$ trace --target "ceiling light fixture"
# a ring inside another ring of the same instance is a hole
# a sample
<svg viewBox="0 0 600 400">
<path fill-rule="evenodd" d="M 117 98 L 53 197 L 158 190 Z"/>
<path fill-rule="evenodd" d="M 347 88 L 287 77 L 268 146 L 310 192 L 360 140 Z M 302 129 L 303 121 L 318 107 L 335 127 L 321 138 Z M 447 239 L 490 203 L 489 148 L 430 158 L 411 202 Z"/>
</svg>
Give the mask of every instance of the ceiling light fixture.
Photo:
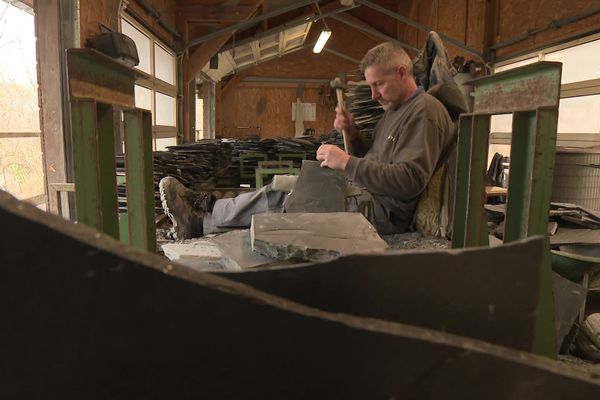
<svg viewBox="0 0 600 400">
<path fill-rule="evenodd" d="M 328 40 L 329 40 L 330 37 L 332 32 L 331 31 L 327 25 L 324 18 L 323 19 L 322 14 L 319 6 L 317 1 L 315 1 L 315 4 L 317 8 L 319 15 L 321 18 L 323 22 L 324 26 L 324 28 L 321 32 L 318 39 L 313 48 L 313 53 L 320 53 Z"/>
<path fill-rule="evenodd" d="M 321 31 L 321 32 L 319 37 L 313 48 L 313 53 L 320 53 L 331 35 L 331 31 L 327 28 L 326 28 Z"/>
</svg>

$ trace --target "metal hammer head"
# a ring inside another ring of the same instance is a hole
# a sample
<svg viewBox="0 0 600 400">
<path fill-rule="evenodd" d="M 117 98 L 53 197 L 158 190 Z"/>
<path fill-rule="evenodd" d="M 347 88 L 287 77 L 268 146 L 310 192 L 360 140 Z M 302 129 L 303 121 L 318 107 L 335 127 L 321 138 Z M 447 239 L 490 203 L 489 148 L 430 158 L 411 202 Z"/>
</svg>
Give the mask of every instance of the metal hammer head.
<svg viewBox="0 0 600 400">
<path fill-rule="evenodd" d="M 345 87 L 339 77 L 336 77 L 336 78 L 330 81 L 330 84 L 331 88 L 336 89 L 344 89 Z"/>
</svg>

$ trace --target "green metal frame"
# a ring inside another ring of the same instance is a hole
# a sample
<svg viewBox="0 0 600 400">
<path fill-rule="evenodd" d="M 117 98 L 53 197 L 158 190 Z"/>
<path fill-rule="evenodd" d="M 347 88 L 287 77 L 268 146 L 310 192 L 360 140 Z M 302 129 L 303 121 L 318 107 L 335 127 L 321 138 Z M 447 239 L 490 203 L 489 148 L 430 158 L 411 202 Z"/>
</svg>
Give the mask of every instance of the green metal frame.
<svg viewBox="0 0 600 400">
<path fill-rule="evenodd" d="M 134 85 L 137 72 L 93 50 L 87 49 L 68 49 L 67 54 L 73 145 L 73 159 L 77 220 L 100 230 L 133 246 L 151 251 L 156 251 L 156 236 L 154 218 L 154 192 L 152 154 L 152 135 L 151 112 L 134 108 Z M 128 209 L 127 218 L 127 229 L 121 228 L 125 235 L 121 236 L 118 211 L 117 183 L 115 153 L 115 127 L 119 125 L 115 120 L 116 110 L 122 110 L 124 119 L 126 176 Z"/>
<path fill-rule="evenodd" d="M 136 109 L 124 111 L 124 124 L 125 146 L 127 202 L 129 244 L 136 247 L 152 251 L 156 251 L 156 231 L 154 219 L 154 194 L 152 144 L 152 120 L 150 111 Z"/>
<path fill-rule="evenodd" d="M 111 105 L 97 103 L 93 100 L 85 99 L 72 99 L 71 104 L 72 136 L 77 221 L 92 226 L 118 239 L 117 191 L 114 150 L 113 110 Z"/>
<path fill-rule="evenodd" d="M 263 186 L 263 181 L 264 177 L 274 175 L 280 175 L 284 174 L 289 175 L 299 175 L 300 169 L 293 166 L 293 160 L 281 160 L 277 161 L 262 161 L 258 163 L 258 166 L 255 171 L 255 186 L 257 190 Z"/>
<path fill-rule="evenodd" d="M 248 161 L 267 161 L 268 157 L 267 153 L 251 152 L 244 152 L 246 153 L 241 153 L 239 157 L 240 161 L 240 178 L 255 178 L 255 168 L 248 165 Z"/>
<path fill-rule="evenodd" d="M 306 152 L 294 152 L 292 153 L 279 153 L 277 156 L 279 161 L 283 161 L 288 160 L 297 161 L 297 163 L 296 164 L 301 166 L 302 161 L 306 159 Z"/>
<path fill-rule="evenodd" d="M 485 178 L 487 163 L 491 115 L 509 113 L 513 114 L 511 146 L 511 160 L 505 224 L 504 242 L 510 242 L 534 235 L 546 235 L 553 175 L 562 63 L 541 62 L 472 81 L 474 88 L 474 113 L 461 115 L 459 122 L 458 156 L 452 246 L 454 248 L 488 245 L 487 223 L 484 212 L 485 192 Z M 552 357 L 556 356 L 550 250 L 548 240 L 540 280 L 540 297 L 535 339 L 532 348 L 532 352 Z"/>
</svg>

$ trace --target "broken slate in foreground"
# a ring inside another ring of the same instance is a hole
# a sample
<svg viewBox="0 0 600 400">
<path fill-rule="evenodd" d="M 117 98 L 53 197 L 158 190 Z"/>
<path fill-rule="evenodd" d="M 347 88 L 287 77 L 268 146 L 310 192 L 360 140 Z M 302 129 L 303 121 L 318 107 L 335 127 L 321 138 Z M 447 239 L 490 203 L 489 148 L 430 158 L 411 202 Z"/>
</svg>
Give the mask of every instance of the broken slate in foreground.
<svg viewBox="0 0 600 400">
<path fill-rule="evenodd" d="M 180 263 L 196 270 L 217 269 L 221 269 L 224 267 L 222 262 L 223 254 L 220 248 L 210 239 L 203 238 L 199 239 L 194 239 L 181 242 L 163 244 L 161 247 L 166 257 L 170 260 Z"/>
<path fill-rule="evenodd" d="M 97 399 L 317 399 L 526 399 L 530 400 L 597 399 L 600 395 L 600 386 L 591 374 L 542 357 L 473 339 L 408 324 L 327 311 L 272 295 L 223 277 L 197 271 L 125 245 L 83 224 L 73 224 L 0 192 L 0 223 L 13 229 L 0 242 L 0 312 L 3 323 L 0 333 L 0 398 Z M 395 254 L 394 265 L 428 266 L 428 254 Z M 464 257 L 480 259 L 479 248 L 439 256 L 459 265 Z M 496 258 L 497 263 L 509 266 L 509 250 Z M 441 278 L 428 275 L 428 283 Z"/>
<path fill-rule="evenodd" d="M 243 269 L 272 264 L 275 260 L 261 255 L 252 251 L 250 244 L 250 234 L 248 229 L 231 231 L 218 236 L 193 239 L 180 242 L 163 244 L 162 249 L 166 257 L 171 260 L 182 264 L 199 271 L 212 271 L 216 270 L 239 271 Z"/>
<path fill-rule="evenodd" d="M 273 263 L 273 259 L 259 254 L 251 250 L 250 235 L 248 228 L 243 230 L 235 230 L 216 236 L 212 239 L 221 250 L 222 254 L 221 262 L 227 270 L 240 270 Z"/>
<path fill-rule="evenodd" d="M 253 216 L 250 230 L 252 250 L 266 256 L 281 260 L 292 258 L 299 258 L 311 261 L 326 261 L 344 255 L 365 251 L 386 249 L 388 244 L 379 237 L 376 230 L 361 213 L 338 212 L 336 213 L 287 213 L 257 214 Z"/>
</svg>

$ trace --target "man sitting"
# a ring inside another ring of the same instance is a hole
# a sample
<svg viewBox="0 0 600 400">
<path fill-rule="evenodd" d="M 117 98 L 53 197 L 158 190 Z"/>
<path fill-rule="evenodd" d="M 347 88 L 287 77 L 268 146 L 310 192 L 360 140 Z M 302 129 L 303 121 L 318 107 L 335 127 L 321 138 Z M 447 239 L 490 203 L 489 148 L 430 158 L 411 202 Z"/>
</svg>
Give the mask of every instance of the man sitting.
<svg viewBox="0 0 600 400">
<path fill-rule="evenodd" d="M 347 178 L 361 188 L 361 202 L 366 201 L 371 211 L 368 217 L 379 233 L 387 234 L 404 232 L 408 230 L 413 220 L 418 199 L 435 171 L 443 161 L 444 152 L 455 140 L 454 126 L 444 105 L 417 85 L 412 70 L 412 61 L 404 50 L 394 43 L 384 43 L 369 50 L 360 63 L 360 67 L 371 90 L 373 99 L 378 101 L 385 111 L 374 131 L 372 140 L 368 141 L 360 135 L 351 114 L 346 110 L 337 109 L 334 127 L 339 130 L 345 129 L 348 137 L 350 155 L 334 145 L 321 145 L 317 151 L 317 160 L 321 161 L 321 166 L 343 171 Z M 225 229 L 249 227 L 253 214 L 265 212 L 284 212 L 284 192 L 273 191 L 271 184 L 253 192 L 245 193 L 235 198 L 214 200 L 205 194 L 194 193 L 183 186 L 174 177 L 165 177 L 159 184 L 163 208 L 172 221 L 177 239 L 185 239 Z M 347 198 L 346 211 L 358 211 L 357 196 Z"/>
</svg>

